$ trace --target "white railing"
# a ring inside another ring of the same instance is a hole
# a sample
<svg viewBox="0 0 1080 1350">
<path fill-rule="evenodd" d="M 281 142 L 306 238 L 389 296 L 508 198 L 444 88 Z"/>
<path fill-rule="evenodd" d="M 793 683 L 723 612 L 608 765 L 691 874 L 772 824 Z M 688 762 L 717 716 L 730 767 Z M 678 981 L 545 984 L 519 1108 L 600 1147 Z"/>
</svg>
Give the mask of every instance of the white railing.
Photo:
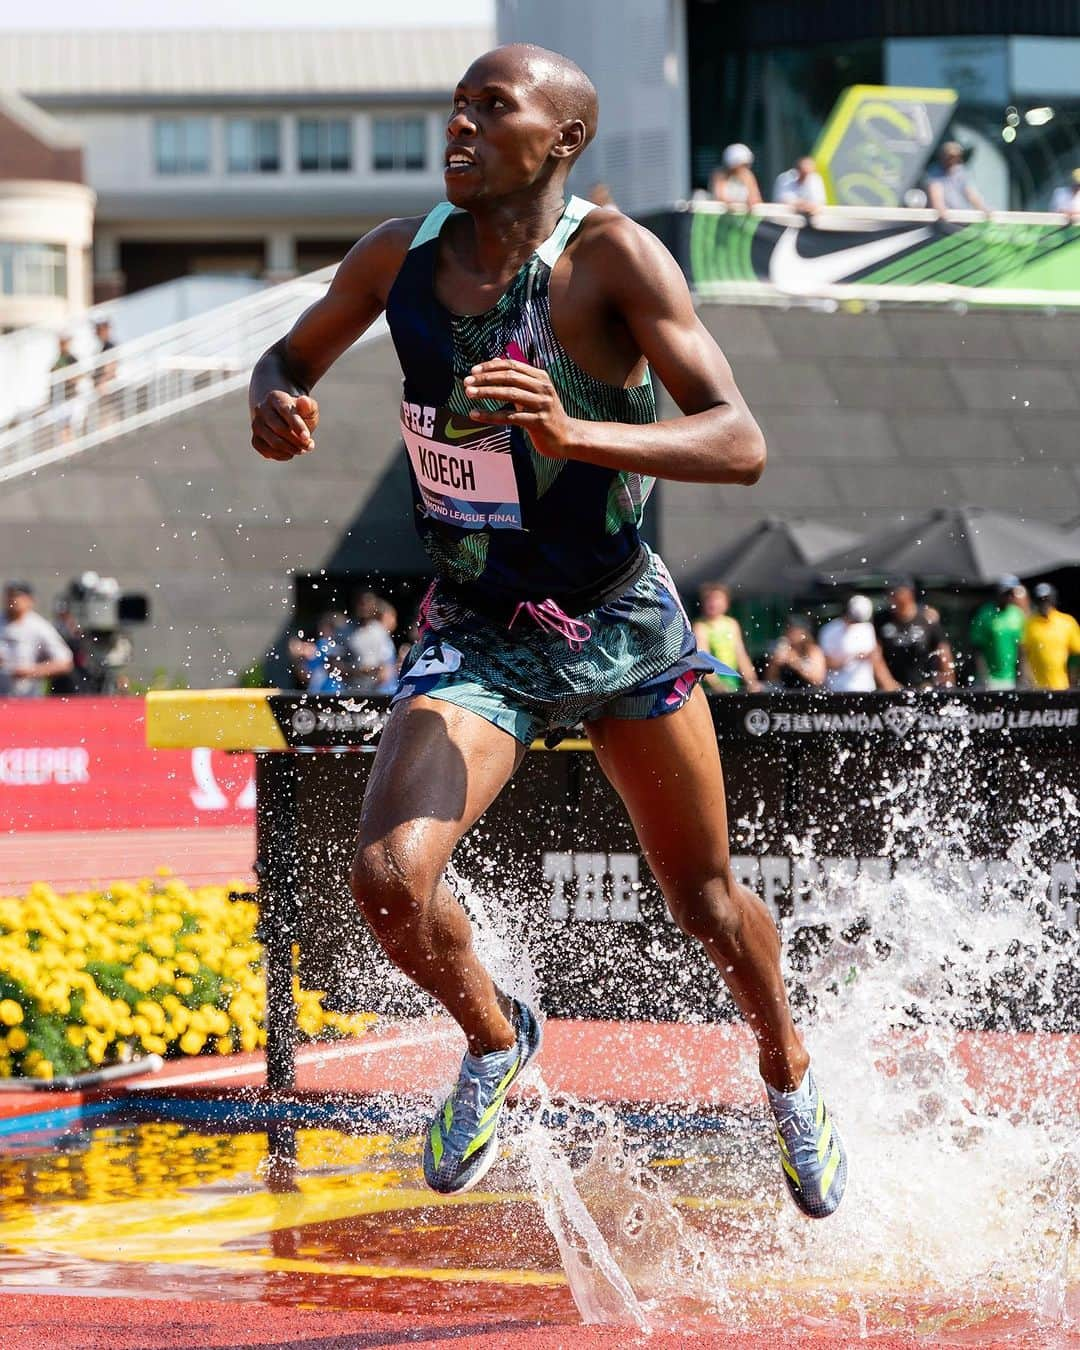
<svg viewBox="0 0 1080 1350">
<path fill-rule="evenodd" d="M 114 438 L 149 425 L 245 386 L 256 358 L 286 332 L 302 311 L 324 294 L 336 268 L 328 267 L 138 338 L 53 374 L 50 406 L 0 433 L 0 482 L 8 481 L 59 460 L 71 458 Z M 364 337 L 372 337 L 383 330 L 379 324 Z"/>
</svg>

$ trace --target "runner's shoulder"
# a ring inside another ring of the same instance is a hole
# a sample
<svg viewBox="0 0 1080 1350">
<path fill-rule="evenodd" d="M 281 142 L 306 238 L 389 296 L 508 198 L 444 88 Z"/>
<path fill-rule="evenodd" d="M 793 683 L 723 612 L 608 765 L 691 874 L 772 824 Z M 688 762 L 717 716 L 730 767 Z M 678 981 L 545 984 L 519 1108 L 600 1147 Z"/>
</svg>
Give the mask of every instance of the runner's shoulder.
<svg viewBox="0 0 1080 1350">
<path fill-rule="evenodd" d="M 356 242 L 340 264 L 336 280 L 338 286 L 364 283 L 374 273 L 383 278 L 396 276 L 425 217 L 389 218 L 380 223 Z"/>
<path fill-rule="evenodd" d="M 611 206 L 592 210 L 582 222 L 578 230 L 574 256 L 575 264 L 583 266 L 613 285 L 636 284 L 645 279 L 653 281 L 668 267 L 678 267 L 670 252 L 654 233 Z"/>
</svg>

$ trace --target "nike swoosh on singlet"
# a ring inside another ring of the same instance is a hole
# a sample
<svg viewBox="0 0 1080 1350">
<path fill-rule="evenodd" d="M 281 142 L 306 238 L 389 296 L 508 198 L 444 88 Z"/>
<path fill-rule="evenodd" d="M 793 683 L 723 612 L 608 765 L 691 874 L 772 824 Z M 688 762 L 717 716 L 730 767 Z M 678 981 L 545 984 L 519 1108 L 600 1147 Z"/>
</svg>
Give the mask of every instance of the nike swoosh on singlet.
<svg viewBox="0 0 1080 1350">
<path fill-rule="evenodd" d="M 458 440 L 467 438 L 478 434 L 487 433 L 491 433 L 492 429 L 490 426 L 482 425 L 465 429 L 457 429 L 448 421 L 444 429 L 444 435 L 451 440 Z"/>
<path fill-rule="evenodd" d="M 853 274 L 880 263 L 905 250 L 932 237 L 933 230 L 928 227 L 919 228 L 838 250 L 816 257 L 806 258 L 797 250 L 801 227 L 788 227 L 779 238 L 769 259 L 769 280 L 780 289 L 793 292 L 808 291 L 838 283 Z"/>
</svg>

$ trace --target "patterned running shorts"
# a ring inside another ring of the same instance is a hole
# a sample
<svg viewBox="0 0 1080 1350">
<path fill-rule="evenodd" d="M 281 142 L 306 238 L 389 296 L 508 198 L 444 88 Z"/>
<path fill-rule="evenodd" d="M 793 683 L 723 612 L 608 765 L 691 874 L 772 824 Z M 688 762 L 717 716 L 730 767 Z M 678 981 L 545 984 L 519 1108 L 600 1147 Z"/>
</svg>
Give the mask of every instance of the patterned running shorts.
<svg viewBox="0 0 1080 1350">
<path fill-rule="evenodd" d="M 539 626 L 527 613 L 520 614 L 511 629 L 447 599 L 434 587 L 420 637 L 405 659 L 394 704 L 421 694 L 465 707 L 527 744 L 540 737 L 553 745 L 578 725 L 603 718 L 649 719 L 677 711 L 685 704 L 696 683 L 707 673 L 735 674 L 699 649 L 672 580 L 659 556 L 651 553 L 642 575 L 620 597 L 579 617 L 592 629 L 579 650 L 572 650 L 564 635 Z"/>
</svg>

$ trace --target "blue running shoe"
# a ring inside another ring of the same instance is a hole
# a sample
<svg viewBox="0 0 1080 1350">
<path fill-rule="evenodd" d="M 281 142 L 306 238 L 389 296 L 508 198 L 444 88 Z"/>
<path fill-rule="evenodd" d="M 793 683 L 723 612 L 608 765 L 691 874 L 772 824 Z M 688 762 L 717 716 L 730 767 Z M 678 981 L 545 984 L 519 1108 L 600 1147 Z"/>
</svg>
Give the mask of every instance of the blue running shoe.
<svg viewBox="0 0 1080 1350">
<path fill-rule="evenodd" d="M 456 1086 L 438 1112 L 427 1133 L 423 1154 L 424 1177 L 431 1188 L 443 1194 L 457 1194 L 469 1190 L 483 1178 L 498 1156 L 497 1125 L 508 1090 L 540 1049 L 542 1035 L 539 1020 L 524 1003 L 513 1001 L 513 1021 L 518 1041 L 513 1049 L 477 1057 L 465 1054 Z"/>
<path fill-rule="evenodd" d="M 797 1092 L 787 1094 L 768 1089 L 769 1100 L 776 1120 L 776 1136 L 780 1151 L 780 1160 L 788 1190 L 799 1209 L 809 1217 L 818 1219 L 828 1217 L 838 1208 L 845 1190 L 848 1169 L 846 1151 L 809 1068 L 805 1081 Z"/>
</svg>

